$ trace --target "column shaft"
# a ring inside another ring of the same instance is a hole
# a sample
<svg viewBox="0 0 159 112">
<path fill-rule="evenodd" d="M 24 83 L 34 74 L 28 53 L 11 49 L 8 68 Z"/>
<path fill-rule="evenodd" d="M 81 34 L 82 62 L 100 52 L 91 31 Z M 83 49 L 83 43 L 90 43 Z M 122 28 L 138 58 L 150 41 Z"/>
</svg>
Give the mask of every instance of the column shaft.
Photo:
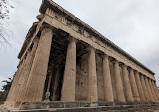
<svg viewBox="0 0 159 112">
<path fill-rule="evenodd" d="M 125 98 L 123 88 L 121 76 L 120 72 L 119 65 L 118 61 L 115 61 L 114 66 L 115 79 L 115 83 L 116 93 L 117 101 L 121 102 L 125 102 Z"/>
<path fill-rule="evenodd" d="M 128 73 L 127 66 L 125 65 L 122 66 L 123 79 L 124 85 L 123 83 L 124 87 L 124 91 L 126 100 L 132 102 L 134 101 L 132 93 L 132 91 L 129 78 Z"/>
<path fill-rule="evenodd" d="M 13 80 L 11 87 L 6 100 L 5 105 L 8 106 L 9 106 L 13 98 L 15 89 L 18 82 L 20 76 L 20 72 L 22 68 L 22 64 L 23 66 L 22 62 L 21 64 L 19 64 L 17 72 L 16 72 L 14 77 Z"/>
<path fill-rule="evenodd" d="M 16 99 L 17 100 L 16 96 L 17 96 L 18 93 L 19 95 L 19 89 L 21 82 L 21 81 L 23 74 L 22 74 L 25 67 L 26 59 L 25 57 L 23 60 L 23 62 L 21 68 L 18 74 L 19 74 L 19 80 L 18 78 L 17 83 L 14 89 L 11 101 L 13 101 L 11 105 L 12 106 L 16 105 L 15 104 Z"/>
<path fill-rule="evenodd" d="M 137 87 L 135 78 L 134 73 L 132 69 L 130 69 L 130 82 L 131 86 L 134 99 L 134 101 L 135 101 L 139 102 L 140 100 L 139 93 Z"/>
<path fill-rule="evenodd" d="M 148 81 L 152 95 L 154 103 L 155 102 L 157 102 L 156 99 L 157 99 L 155 93 L 155 92 L 152 85 L 151 80 L 152 79 L 148 79 Z"/>
<path fill-rule="evenodd" d="M 98 101 L 98 96 L 97 85 L 97 81 L 96 66 L 95 53 L 95 49 L 94 48 L 90 48 L 90 50 L 88 60 L 88 101 Z"/>
<path fill-rule="evenodd" d="M 14 97 L 14 101 L 17 102 L 20 100 L 21 90 L 22 89 L 24 88 L 22 87 L 25 80 L 25 78 L 24 80 L 25 74 L 26 70 L 25 72 L 28 60 L 28 57 L 30 57 L 30 52 L 28 52 L 26 58 L 24 62 L 24 65 L 22 66 L 24 66 L 20 74 L 20 79 L 19 77 L 17 88 L 16 86 L 17 90 L 16 88 L 16 93 Z"/>
<path fill-rule="evenodd" d="M 138 90 L 140 98 L 140 99 L 143 103 L 145 100 L 145 96 L 141 82 L 140 77 L 138 72 L 135 72 L 135 77 Z"/>
<path fill-rule="evenodd" d="M 70 43 L 68 45 L 67 51 L 66 62 L 65 66 L 64 77 L 62 91 L 62 96 L 61 101 L 75 101 L 75 93 L 76 77 L 76 43 L 75 39 L 72 38 L 70 41 Z"/>
<path fill-rule="evenodd" d="M 159 95 L 158 91 L 159 91 L 155 82 L 154 80 L 153 83 L 152 82 L 156 95 L 158 103 L 159 101 Z"/>
<path fill-rule="evenodd" d="M 114 99 L 112 87 L 111 76 L 110 72 L 109 61 L 108 56 L 104 55 L 103 62 L 103 68 L 104 82 L 104 97 L 105 101 L 112 102 L 114 101 Z"/>
<path fill-rule="evenodd" d="M 34 44 L 32 50 L 27 52 L 29 53 L 28 54 L 26 60 L 25 67 L 23 71 L 23 81 L 22 79 L 21 84 L 19 88 L 19 94 L 17 94 L 16 98 L 17 100 L 15 101 L 19 102 L 22 101 L 23 97 L 26 92 L 25 88 L 26 90 L 26 85 L 25 84 L 27 83 L 30 72 L 32 65 L 35 54 L 39 39 L 37 36 L 35 40 L 34 39 Z"/>
<path fill-rule="evenodd" d="M 148 79 L 149 78 L 145 77 L 145 81 L 147 88 L 150 99 L 151 103 L 152 102 L 154 101 L 150 87 L 149 82 L 148 84 Z"/>
<path fill-rule="evenodd" d="M 19 101 L 23 101 L 24 100 L 27 89 L 27 86 L 26 85 L 28 81 L 29 77 L 33 62 L 37 48 L 39 40 L 39 39 L 40 38 L 36 37 L 33 42 L 34 44 L 31 51 L 30 56 L 28 60 L 28 63 L 26 69 L 26 77 L 24 83 L 23 90 L 21 91 L 23 91 L 20 98 L 22 99 Z"/>
<path fill-rule="evenodd" d="M 49 59 L 51 47 L 52 40 L 53 34 L 52 30 L 48 28 L 46 28 L 42 31 L 38 46 L 33 63 L 30 73 L 30 74 L 27 84 L 27 90 L 25 96 L 24 101 L 42 101 L 44 88 L 45 81 L 47 73 Z"/>
<path fill-rule="evenodd" d="M 146 85 L 145 80 L 143 75 L 141 75 L 141 82 L 145 96 L 145 99 L 148 103 L 150 100 L 148 92 Z"/>
</svg>

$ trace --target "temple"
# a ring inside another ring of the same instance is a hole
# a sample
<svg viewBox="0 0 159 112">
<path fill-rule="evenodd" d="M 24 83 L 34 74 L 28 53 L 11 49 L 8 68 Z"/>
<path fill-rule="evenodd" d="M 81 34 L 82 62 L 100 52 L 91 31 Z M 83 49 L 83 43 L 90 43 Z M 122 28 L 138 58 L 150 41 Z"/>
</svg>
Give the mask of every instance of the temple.
<svg viewBox="0 0 159 112">
<path fill-rule="evenodd" d="M 43 0 L 40 10 L 41 15 L 37 16 L 38 22 L 34 22 L 27 35 L 18 57 L 20 59 L 14 79 L 6 101 L 4 105 L 6 107 L 21 109 L 38 107 L 38 101 L 45 105 L 52 101 L 52 105 L 56 103 L 69 102 L 77 104 L 77 102 L 84 102 L 91 105 L 100 107 L 99 102 L 106 102 L 113 105 L 118 104 L 138 104 L 142 103 L 147 104 L 156 104 L 159 100 L 159 92 L 157 88 L 155 77 L 153 72 L 127 53 L 105 37 L 88 25 L 61 7 L 51 0 Z"/>
</svg>

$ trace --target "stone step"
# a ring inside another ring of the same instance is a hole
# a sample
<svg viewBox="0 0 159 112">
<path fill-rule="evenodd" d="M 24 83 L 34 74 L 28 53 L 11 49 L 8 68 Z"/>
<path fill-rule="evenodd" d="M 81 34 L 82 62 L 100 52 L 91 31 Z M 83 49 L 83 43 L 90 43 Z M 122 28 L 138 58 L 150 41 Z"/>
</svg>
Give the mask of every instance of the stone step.
<svg viewBox="0 0 159 112">
<path fill-rule="evenodd" d="M 93 103 L 77 102 L 73 103 L 63 102 L 59 102 L 43 103 L 40 102 L 36 103 L 23 103 L 23 105 L 21 109 L 19 110 L 14 110 L 10 109 L 13 111 L 5 111 L 8 112 L 153 112 L 154 110 L 158 110 L 159 110 L 159 104 L 157 103 L 147 104 L 149 103 L 135 103 L 131 104 L 125 103 L 119 103 L 115 105 L 111 103 Z M 153 110 L 151 109 L 155 109 Z"/>
<path fill-rule="evenodd" d="M 57 108 L 41 109 L 37 109 L 21 110 L 13 110 L 9 112 L 135 112 L 133 111 L 138 112 L 153 112 L 153 111 L 150 106 L 146 105 L 120 105 L 120 106 L 118 105 L 116 106 L 105 106 L 89 107 L 82 107 L 66 108 Z"/>
<path fill-rule="evenodd" d="M 101 108 L 99 107 L 81 107 L 79 108 L 60 108 L 56 109 L 58 108 L 43 109 L 37 109 L 23 110 L 13 110 L 9 112 L 101 112 Z"/>
<path fill-rule="evenodd" d="M 102 106 L 114 106 L 127 105 L 131 105 L 136 106 L 134 105 L 138 106 L 142 105 L 142 106 L 146 105 L 147 106 L 152 105 L 156 106 L 154 105 L 159 105 L 159 104 L 155 103 L 147 104 L 149 103 L 129 102 L 117 102 L 113 103 L 107 102 L 88 102 L 82 101 L 80 102 L 22 102 L 21 106 L 20 107 L 21 110 L 32 109 L 38 109 L 53 108 L 70 108 L 83 107 L 87 107 Z"/>
</svg>

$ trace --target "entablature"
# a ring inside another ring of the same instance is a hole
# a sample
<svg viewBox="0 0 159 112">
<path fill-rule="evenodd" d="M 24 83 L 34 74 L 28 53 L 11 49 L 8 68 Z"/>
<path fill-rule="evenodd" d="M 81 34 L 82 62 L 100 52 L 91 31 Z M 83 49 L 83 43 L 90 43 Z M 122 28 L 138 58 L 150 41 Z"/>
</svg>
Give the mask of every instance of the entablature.
<svg viewBox="0 0 159 112">
<path fill-rule="evenodd" d="M 125 63 L 129 66 L 130 66 L 135 69 L 139 71 L 143 74 L 147 74 L 147 76 L 153 79 L 154 79 L 154 73 L 139 62 L 131 56 L 129 55 L 124 51 L 115 45 L 113 44 L 111 44 L 104 39 L 103 40 L 100 38 L 95 37 L 92 33 L 87 31 L 84 26 L 80 26 L 72 21 L 71 23 L 65 16 L 54 11 L 48 8 L 45 14 L 44 18 L 44 22 L 45 22 L 58 29 L 65 30 L 63 31 L 67 32 L 72 36 L 87 43 L 91 45 L 97 49 L 102 51 L 106 53 L 108 55 L 114 57 L 118 60 Z"/>
</svg>

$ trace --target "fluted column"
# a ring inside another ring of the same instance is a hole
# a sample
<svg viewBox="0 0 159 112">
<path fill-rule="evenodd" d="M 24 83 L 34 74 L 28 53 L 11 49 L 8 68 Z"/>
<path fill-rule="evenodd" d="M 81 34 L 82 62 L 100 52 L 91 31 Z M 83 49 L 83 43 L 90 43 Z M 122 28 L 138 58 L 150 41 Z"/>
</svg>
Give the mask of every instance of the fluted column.
<svg viewBox="0 0 159 112">
<path fill-rule="evenodd" d="M 130 69 L 130 82 L 131 86 L 134 99 L 134 101 L 135 101 L 139 102 L 140 100 L 139 93 L 137 87 L 135 78 L 134 74 L 133 69 Z"/>
<path fill-rule="evenodd" d="M 53 34 L 52 30 L 49 28 L 44 28 L 42 31 L 38 46 L 33 63 L 30 74 L 27 84 L 27 90 L 26 92 L 24 101 L 42 101 L 44 88 L 45 81 L 47 73 L 49 59 L 51 47 L 52 40 Z"/>
<path fill-rule="evenodd" d="M 153 89 L 155 94 L 155 98 L 156 100 L 154 101 L 158 102 L 159 101 L 159 97 L 157 95 L 156 90 L 154 85 L 154 81 L 153 80 L 151 81 L 152 87 Z"/>
<path fill-rule="evenodd" d="M 25 72 L 27 71 L 25 71 L 27 64 L 29 56 L 30 58 L 30 53 L 28 50 L 26 58 L 24 62 L 24 65 L 22 66 L 24 66 L 20 74 L 20 79 L 19 77 L 18 83 L 16 89 L 16 93 L 14 97 L 14 101 L 17 102 L 21 99 L 19 99 L 21 94 L 21 89 L 23 89 L 23 87 L 22 87 L 24 82 Z"/>
<path fill-rule="evenodd" d="M 156 94 L 157 100 L 158 103 L 159 101 L 159 94 L 157 86 L 154 80 L 152 83 Z"/>
<path fill-rule="evenodd" d="M 34 43 L 32 48 L 29 52 L 28 50 L 28 56 L 27 54 L 26 60 L 25 67 L 23 71 L 23 77 L 21 81 L 21 84 L 19 88 L 19 94 L 17 94 L 16 99 L 17 103 L 18 102 L 22 101 L 23 98 L 25 93 L 26 93 L 26 83 L 27 83 L 30 72 L 32 65 L 35 54 L 39 39 L 40 38 L 36 37 L 33 42 Z"/>
<path fill-rule="evenodd" d="M 138 90 L 141 102 L 145 102 L 145 96 L 141 82 L 140 77 L 138 72 L 136 70 L 135 75 L 135 77 Z"/>
<path fill-rule="evenodd" d="M 148 79 L 148 83 L 150 87 L 151 92 L 153 97 L 154 102 L 157 102 L 157 100 L 154 89 L 153 88 L 151 81 L 151 79 Z"/>
<path fill-rule="evenodd" d="M 20 62 L 17 68 L 18 68 L 17 72 L 16 72 L 14 77 L 13 80 L 12 84 L 7 97 L 6 101 L 4 105 L 8 106 L 12 103 L 11 102 L 13 99 L 14 94 L 16 86 L 18 82 L 20 76 L 20 72 L 23 66 L 23 62 Z"/>
<path fill-rule="evenodd" d="M 103 68 L 104 82 L 104 97 L 105 101 L 112 102 L 114 101 L 113 91 L 112 88 L 112 84 L 111 77 L 110 73 L 109 60 L 107 55 L 104 55 L 103 58 Z"/>
<path fill-rule="evenodd" d="M 66 64 L 65 65 L 64 77 L 62 90 L 62 94 L 61 101 L 75 101 L 75 93 L 76 77 L 76 40 L 72 37 L 70 40 L 70 41 L 67 48 Z"/>
<path fill-rule="evenodd" d="M 117 101 L 121 102 L 125 102 L 126 101 L 125 98 L 123 88 L 121 76 L 120 72 L 119 65 L 118 61 L 115 61 L 114 66 L 114 71 L 115 79 L 115 83 L 116 93 Z"/>
<path fill-rule="evenodd" d="M 151 101 L 150 100 L 148 92 L 146 85 L 145 80 L 143 75 L 141 75 L 141 82 L 145 96 L 146 103 L 147 102 Z"/>
<path fill-rule="evenodd" d="M 148 79 L 149 78 L 145 77 L 145 81 L 147 88 L 150 99 L 151 103 L 152 102 L 154 101 L 150 87 L 149 82 L 148 84 Z"/>
<path fill-rule="evenodd" d="M 132 93 L 132 91 L 129 78 L 128 73 L 127 67 L 124 63 L 122 66 L 123 80 L 124 85 L 123 83 L 124 86 L 124 90 L 126 101 L 133 102 L 134 101 Z"/>
<path fill-rule="evenodd" d="M 15 87 L 13 93 L 11 100 L 12 101 L 11 106 L 13 106 L 14 107 L 16 99 L 17 100 L 16 96 L 17 96 L 18 93 L 19 95 L 19 89 L 21 82 L 21 80 L 23 76 L 23 71 L 25 67 L 26 61 L 26 56 L 28 55 L 25 55 L 23 61 L 21 68 L 19 72 L 19 78 Z"/>
<path fill-rule="evenodd" d="M 88 58 L 88 101 L 98 101 L 98 96 L 97 85 L 97 81 L 96 66 L 95 51 L 95 49 L 91 47 L 90 50 Z"/>
</svg>

